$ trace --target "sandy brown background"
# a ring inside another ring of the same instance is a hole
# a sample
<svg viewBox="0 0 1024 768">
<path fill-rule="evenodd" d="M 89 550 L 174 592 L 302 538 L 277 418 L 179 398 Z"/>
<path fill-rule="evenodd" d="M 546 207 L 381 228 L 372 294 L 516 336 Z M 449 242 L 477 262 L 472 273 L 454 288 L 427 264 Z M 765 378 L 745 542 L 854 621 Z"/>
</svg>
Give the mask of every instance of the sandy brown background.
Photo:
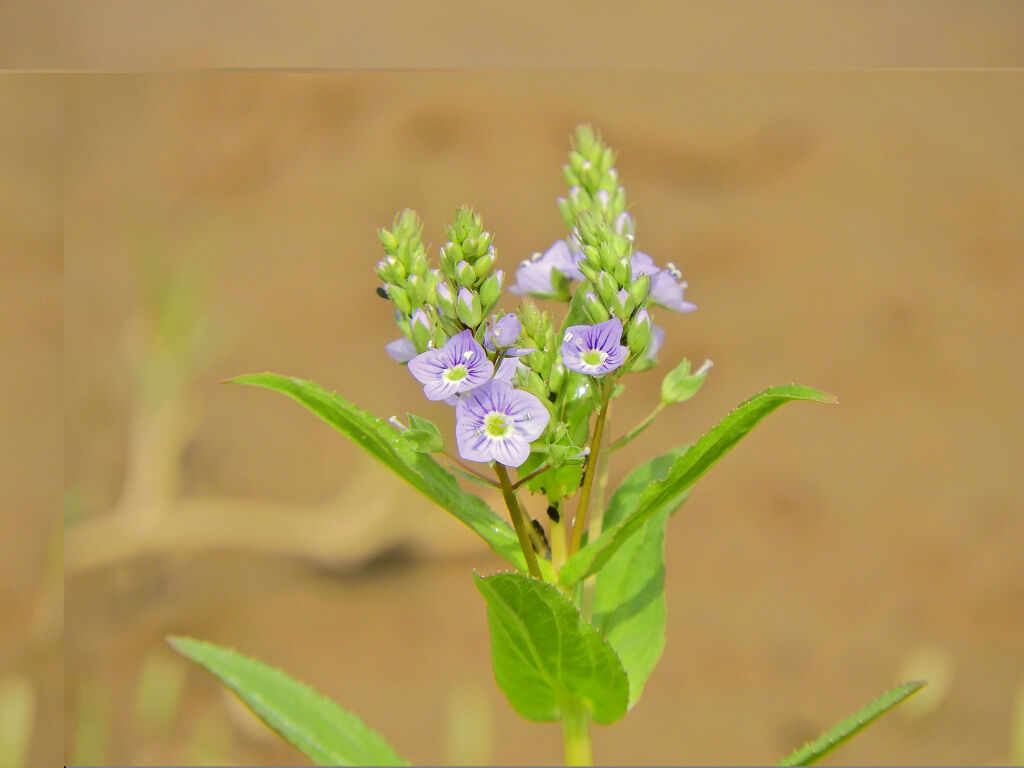
<svg viewBox="0 0 1024 768">
<path fill-rule="evenodd" d="M 112 75 L 2 80 L 5 100 L 27 116 L 4 140 L 14 269 L 4 291 L 40 323 L 58 295 L 53 218 L 63 179 L 65 605 L 64 753 L 51 727 L 62 709 L 53 668 L 59 587 L 35 588 L 56 531 L 40 522 L 55 494 L 31 493 L 11 507 L 9 537 L 27 544 L 4 549 L 5 668 L 38 680 L 39 716 L 32 766 L 75 759 L 77 727 L 89 702 L 106 711 L 105 762 L 296 762 L 297 753 L 260 734 L 202 672 L 184 666 L 183 703 L 162 730 L 144 726 L 133 703 L 143 667 L 155 655 L 175 664 L 161 638 L 184 632 L 238 647 L 307 680 L 381 730 L 412 762 L 483 761 L 542 764 L 560 759 L 558 728 L 519 722 L 492 681 L 484 609 L 468 574 L 501 565 L 454 522 L 394 483 L 341 438 L 283 397 L 218 384 L 236 373 L 266 370 L 313 378 L 383 416 L 412 409 L 446 424 L 447 409 L 423 403 L 417 385 L 380 350 L 395 334 L 370 272 L 379 250 L 374 231 L 404 205 L 417 208 L 435 247 L 456 203 L 471 202 L 483 215 L 507 269 L 563 234 L 556 208 L 568 135 L 576 121 L 592 121 L 618 151 L 643 250 L 681 266 L 699 310 L 688 316 L 657 315 L 669 332 L 662 360 L 713 358 L 716 364 L 699 398 L 675 409 L 622 456 L 613 484 L 634 461 L 694 438 L 740 400 L 769 384 L 803 382 L 839 395 L 839 407 L 793 404 L 774 415 L 705 478 L 670 525 L 668 539 L 668 646 L 640 704 L 618 726 L 595 729 L 595 754 L 601 763 L 768 762 L 906 675 L 930 674 L 940 695 L 904 716 L 890 716 L 833 756 L 834 763 L 1008 762 L 1013 698 L 1024 680 L 1024 569 L 1022 565 L 1020 300 L 1024 241 L 1024 80 L 1020 72 L 610 73 L 552 72 Z M 127 364 L 139 348 L 139 229 L 163 233 L 176 264 L 198 253 L 210 267 L 211 359 L 185 386 L 166 441 L 139 448 L 140 405 Z M 125 506 L 126 483 L 140 457 L 172 457 L 174 495 L 145 506 Z M 59 330 L 51 328 L 16 349 L 20 372 L 48 386 L 59 374 Z M 639 420 L 658 397 L 659 373 L 637 377 L 615 414 L 616 432 Z M 7 461 L 11 487 L 44 488 L 42 437 Z M 24 398 L 6 412 L 12 434 L 54 433 L 60 426 L 38 418 L 42 401 Z"/>
</svg>

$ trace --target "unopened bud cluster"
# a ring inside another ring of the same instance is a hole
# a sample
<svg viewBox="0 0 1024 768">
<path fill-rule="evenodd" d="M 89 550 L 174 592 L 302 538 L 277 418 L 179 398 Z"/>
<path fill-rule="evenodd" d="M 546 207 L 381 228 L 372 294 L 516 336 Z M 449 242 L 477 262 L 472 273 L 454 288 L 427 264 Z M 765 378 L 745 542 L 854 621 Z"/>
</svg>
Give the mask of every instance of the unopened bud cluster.
<svg viewBox="0 0 1024 768">
<path fill-rule="evenodd" d="M 501 293 L 502 271 L 494 269 L 496 257 L 492 234 L 484 230 L 481 217 L 466 205 L 457 209 L 454 221 L 445 229 L 448 241 L 441 249 L 441 270 L 446 282 L 443 290 L 439 284 L 438 307 L 448 321 L 457 322 L 463 327 L 476 331 L 496 305 Z"/>
<path fill-rule="evenodd" d="M 593 210 L 603 212 L 608 220 L 615 223 L 621 233 L 633 235 L 633 223 L 627 213 L 624 217 L 626 206 L 625 189 L 619 184 L 618 173 L 614 166 L 615 154 L 611 148 L 605 145 L 598 133 L 590 125 L 582 125 L 577 128 L 569 155 L 569 163 L 563 167 L 565 179 L 569 187 L 568 197 L 558 199 L 558 208 L 568 228 L 573 229 L 581 212 Z"/>
<path fill-rule="evenodd" d="M 577 266 L 591 286 L 584 297 L 584 310 L 592 323 L 600 323 L 614 317 L 622 321 L 624 342 L 629 348 L 631 358 L 637 358 L 645 352 L 651 341 L 651 320 L 646 308 L 651 284 L 649 274 L 635 273 L 632 267 L 632 239 L 616 231 L 603 213 L 583 210 L 577 218 L 576 231 L 583 257 Z"/>
<path fill-rule="evenodd" d="M 414 211 L 405 209 L 396 216 L 391 230 L 379 229 L 378 234 L 386 254 L 377 264 L 377 274 L 385 283 L 379 291 L 393 303 L 398 326 L 419 352 L 444 343 L 447 335 L 441 326 L 436 306 L 438 285 L 442 276 L 435 270 L 431 271 L 421 237 L 422 223 Z"/>
<path fill-rule="evenodd" d="M 391 230 L 381 229 L 378 233 L 386 255 L 377 265 L 377 274 L 385 283 L 379 291 L 394 303 L 397 324 L 418 353 L 442 346 L 446 340 L 466 329 L 471 329 L 478 338 L 483 334 L 483 321 L 496 305 L 501 292 L 502 272 L 494 269 L 496 257 L 491 234 L 484 230 L 481 218 L 466 205 L 457 209 L 454 220 L 446 229 L 448 241 L 441 251 L 441 269 L 431 269 L 421 240 L 422 224 L 415 212 L 406 209 L 396 216 Z"/>
</svg>

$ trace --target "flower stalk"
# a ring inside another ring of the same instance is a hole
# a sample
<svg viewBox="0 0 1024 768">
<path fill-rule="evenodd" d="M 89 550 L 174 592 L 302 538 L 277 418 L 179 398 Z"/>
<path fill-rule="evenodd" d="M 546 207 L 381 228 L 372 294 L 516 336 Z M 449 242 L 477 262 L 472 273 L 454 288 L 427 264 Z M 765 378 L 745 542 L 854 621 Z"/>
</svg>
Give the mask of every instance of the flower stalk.
<svg viewBox="0 0 1024 768">
<path fill-rule="evenodd" d="M 614 379 L 606 376 L 601 383 L 601 401 L 594 432 L 594 436 L 587 466 L 580 491 L 576 517 L 573 524 L 572 533 L 568 553 L 570 557 L 581 548 L 582 538 L 587 522 L 591 493 L 596 473 L 600 462 L 602 442 L 612 389 L 614 384 Z"/>
<path fill-rule="evenodd" d="M 494 467 L 499 480 L 501 491 L 529 571 L 530 575 L 539 580 L 543 580 L 530 533 L 531 526 L 521 508 L 515 491 L 512 486 L 506 467 L 499 462 L 495 462 Z"/>
</svg>

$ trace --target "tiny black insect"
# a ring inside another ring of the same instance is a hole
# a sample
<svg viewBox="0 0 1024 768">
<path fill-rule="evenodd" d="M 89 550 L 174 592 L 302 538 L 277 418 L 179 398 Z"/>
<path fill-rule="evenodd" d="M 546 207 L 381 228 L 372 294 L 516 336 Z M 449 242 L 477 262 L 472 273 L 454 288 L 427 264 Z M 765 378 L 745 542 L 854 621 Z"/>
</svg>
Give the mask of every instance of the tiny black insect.
<svg viewBox="0 0 1024 768">
<path fill-rule="evenodd" d="M 377 286 L 376 291 L 377 295 L 383 299 L 389 299 L 386 289 L 381 286 Z"/>
<path fill-rule="evenodd" d="M 531 518 L 531 522 L 534 529 L 543 543 L 544 550 L 542 553 L 536 541 L 533 542 L 533 547 L 536 553 L 541 555 L 546 558 L 551 558 L 551 550 L 550 545 L 543 527 L 537 520 Z"/>
<path fill-rule="evenodd" d="M 547 515 L 553 522 L 558 523 L 560 520 L 560 513 L 558 507 L 554 505 L 549 505 L 547 508 Z"/>
</svg>

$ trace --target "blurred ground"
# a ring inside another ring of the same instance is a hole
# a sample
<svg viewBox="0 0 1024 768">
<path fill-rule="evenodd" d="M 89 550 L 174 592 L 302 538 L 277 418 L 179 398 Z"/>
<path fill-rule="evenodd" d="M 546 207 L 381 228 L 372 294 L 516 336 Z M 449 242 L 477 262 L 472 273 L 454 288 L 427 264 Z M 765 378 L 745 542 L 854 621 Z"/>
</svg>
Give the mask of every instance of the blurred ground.
<svg viewBox="0 0 1024 768">
<path fill-rule="evenodd" d="M 697 313 L 656 318 L 668 329 L 662 373 L 681 356 L 717 362 L 703 391 L 626 450 L 611 483 L 642 457 L 694 438 L 739 401 L 769 384 L 801 382 L 839 395 L 840 407 L 786 406 L 701 482 L 668 530 L 668 647 L 637 708 L 613 729 L 596 728 L 595 753 L 603 763 L 769 762 L 906 675 L 949 676 L 945 697 L 915 717 L 888 717 L 834 755 L 835 763 L 989 763 L 1009 760 L 1012 695 L 1024 679 L 1024 568 L 1022 561 L 1020 294 L 1024 269 L 1024 77 L 1019 73 L 546 73 L 133 76 L 76 76 L 63 79 L 65 505 L 67 544 L 64 759 L 109 762 L 295 762 L 297 753 L 259 735 L 202 673 L 177 663 L 161 644 L 166 633 L 187 633 L 237 647 L 314 684 L 383 732 L 410 761 L 550 762 L 560 754 L 558 728 L 518 722 L 492 681 L 483 608 L 468 573 L 501 566 L 455 523 L 392 482 L 342 439 L 283 397 L 218 384 L 236 373 L 269 370 L 315 379 L 382 416 L 412 409 L 446 424 L 446 408 L 424 405 L 417 387 L 380 349 L 396 335 L 374 287 L 375 230 L 404 205 L 417 208 L 435 247 L 456 204 L 469 201 L 483 214 L 507 269 L 564 233 L 553 199 L 563 192 L 560 170 L 573 124 L 591 120 L 617 150 L 642 249 L 683 269 Z M 155 355 L 138 276 L 140 260 L 194 266 L 209 283 L 209 325 L 180 331 L 210 341 L 208 360 Z M 614 433 L 638 421 L 655 401 L 660 375 L 637 377 L 615 414 Z M 158 358 L 195 364 L 169 391 L 140 390 L 139 365 Z M 261 535 L 251 521 L 191 537 L 172 521 L 219 517 L 288 525 Z M 44 292 L 46 242 L 25 241 L 26 284 Z M 45 540 L 35 519 L 11 519 L 39 540 L 32 563 L 7 566 L 18 573 L 42 566 Z M 89 526 L 117 514 L 139 526 L 76 540 Z M 31 130 L 24 145 L 44 153 L 52 135 Z M 447 734 L 460 723 L 480 740 L 467 744 Z M 4 199 L 17 199 L 17 175 L 4 179 Z M 29 105 L 39 94 L 29 87 L 11 95 Z"/>
</svg>

